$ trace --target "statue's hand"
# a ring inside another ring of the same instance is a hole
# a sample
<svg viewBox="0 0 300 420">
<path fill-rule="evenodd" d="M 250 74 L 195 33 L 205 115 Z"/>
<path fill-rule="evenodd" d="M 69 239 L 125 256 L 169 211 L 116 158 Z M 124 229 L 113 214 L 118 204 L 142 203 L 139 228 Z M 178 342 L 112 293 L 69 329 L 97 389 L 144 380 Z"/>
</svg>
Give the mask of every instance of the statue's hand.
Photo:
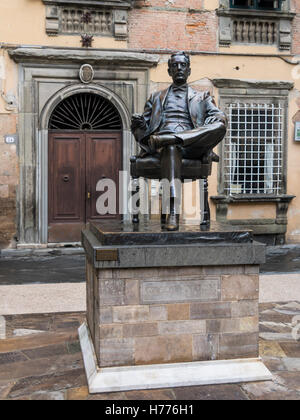
<svg viewBox="0 0 300 420">
<path fill-rule="evenodd" d="M 211 117 L 206 118 L 205 122 L 205 126 L 206 125 L 212 124 L 216 122 L 220 122 L 221 121 L 217 118 L 213 116 Z"/>
<path fill-rule="evenodd" d="M 133 114 L 131 121 L 131 127 L 134 129 L 144 127 L 146 123 L 143 115 L 141 114 Z"/>
<path fill-rule="evenodd" d="M 204 125 L 207 125 L 212 124 L 218 122 L 222 122 L 220 123 L 226 124 L 226 122 L 223 116 L 221 115 L 215 114 L 217 115 L 206 118 Z"/>
</svg>

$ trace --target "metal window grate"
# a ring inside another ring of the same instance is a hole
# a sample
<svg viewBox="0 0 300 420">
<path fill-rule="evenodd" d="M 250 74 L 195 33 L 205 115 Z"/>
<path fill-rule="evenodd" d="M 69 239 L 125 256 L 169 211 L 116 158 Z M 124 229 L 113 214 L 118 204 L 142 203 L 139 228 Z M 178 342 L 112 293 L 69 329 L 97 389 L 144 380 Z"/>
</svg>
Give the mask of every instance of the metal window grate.
<svg viewBox="0 0 300 420">
<path fill-rule="evenodd" d="M 282 187 L 283 147 L 282 148 L 283 130 L 283 108 L 280 104 L 254 103 L 232 103 L 227 105 L 227 112 L 229 119 L 229 127 L 225 141 L 224 154 L 224 173 L 225 191 L 229 194 L 280 194 Z"/>
<path fill-rule="evenodd" d="M 78 93 L 80 94 L 75 94 L 65 99 L 58 104 L 52 113 L 49 124 L 49 129 L 70 130 L 121 130 L 122 125 L 120 116 L 115 106 L 105 98 L 99 95 L 91 93 Z"/>
</svg>

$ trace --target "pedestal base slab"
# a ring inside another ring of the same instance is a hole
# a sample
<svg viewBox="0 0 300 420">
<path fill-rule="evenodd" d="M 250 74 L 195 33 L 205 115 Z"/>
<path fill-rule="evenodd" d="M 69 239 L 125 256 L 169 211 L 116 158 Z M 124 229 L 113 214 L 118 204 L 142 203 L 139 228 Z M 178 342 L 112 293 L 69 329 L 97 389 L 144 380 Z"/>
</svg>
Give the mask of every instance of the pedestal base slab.
<svg viewBox="0 0 300 420">
<path fill-rule="evenodd" d="M 272 375 L 259 358 L 248 359 L 225 360 L 198 362 L 179 363 L 139 366 L 130 366 L 98 369 L 97 363 L 92 341 L 87 327 L 84 323 L 79 329 L 79 334 L 80 340 L 88 383 L 90 393 L 103 393 L 136 390 L 181 387 L 205 385 L 235 383 L 272 380 Z"/>
</svg>

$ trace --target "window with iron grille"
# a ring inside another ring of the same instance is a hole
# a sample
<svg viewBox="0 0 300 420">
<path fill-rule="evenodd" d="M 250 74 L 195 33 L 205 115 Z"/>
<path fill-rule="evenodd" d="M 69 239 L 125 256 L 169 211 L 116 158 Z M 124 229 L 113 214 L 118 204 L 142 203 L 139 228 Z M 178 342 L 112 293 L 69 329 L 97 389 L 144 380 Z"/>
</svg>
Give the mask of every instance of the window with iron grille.
<svg viewBox="0 0 300 420">
<path fill-rule="evenodd" d="M 282 0 L 230 0 L 230 7 L 233 8 L 252 9 L 273 10 L 281 10 L 281 6 Z"/>
<path fill-rule="evenodd" d="M 226 111 L 229 121 L 229 125 L 226 138 L 224 139 L 223 150 L 224 191 L 227 195 L 240 194 L 270 194 L 277 195 L 282 193 L 284 188 L 283 183 L 283 144 L 284 122 L 284 104 L 279 101 L 275 102 L 259 101 L 239 102 L 238 100 L 226 104 Z"/>
</svg>

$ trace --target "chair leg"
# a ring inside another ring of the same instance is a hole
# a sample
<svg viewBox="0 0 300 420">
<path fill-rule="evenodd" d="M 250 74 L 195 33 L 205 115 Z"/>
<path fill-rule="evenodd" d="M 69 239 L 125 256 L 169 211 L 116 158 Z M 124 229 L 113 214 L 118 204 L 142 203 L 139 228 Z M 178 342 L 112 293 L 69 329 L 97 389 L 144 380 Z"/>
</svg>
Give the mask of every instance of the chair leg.
<svg viewBox="0 0 300 420">
<path fill-rule="evenodd" d="M 161 226 L 164 227 L 165 227 L 167 219 L 167 214 L 161 213 Z"/>
<path fill-rule="evenodd" d="M 139 196 L 140 189 L 139 182 L 139 178 L 133 178 L 132 183 L 132 223 L 135 224 L 139 224 L 139 218 L 140 200 L 140 194 Z M 136 201 L 136 206 L 133 205 L 133 196 L 134 198 L 136 194 L 138 195 L 138 199 Z"/>
<path fill-rule="evenodd" d="M 161 226 L 163 228 L 165 227 L 167 218 L 168 210 L 168 197 L 166 197 L 166 192 L 162 183 L 161 201 L 161 212 L 160 216 Z"/>
<path fill-rule="evenodd" d="M 203 219 L 201 223 L 201 226 L 209 226 L 210 224 L 210 208 L 209 204 L 208 187 L 208 182 L 207 178 L 204 178 L 203 181 L 203 191 L 204 195 L 203 199 L 204 203 L 204 210 Z"/>
</svg>

